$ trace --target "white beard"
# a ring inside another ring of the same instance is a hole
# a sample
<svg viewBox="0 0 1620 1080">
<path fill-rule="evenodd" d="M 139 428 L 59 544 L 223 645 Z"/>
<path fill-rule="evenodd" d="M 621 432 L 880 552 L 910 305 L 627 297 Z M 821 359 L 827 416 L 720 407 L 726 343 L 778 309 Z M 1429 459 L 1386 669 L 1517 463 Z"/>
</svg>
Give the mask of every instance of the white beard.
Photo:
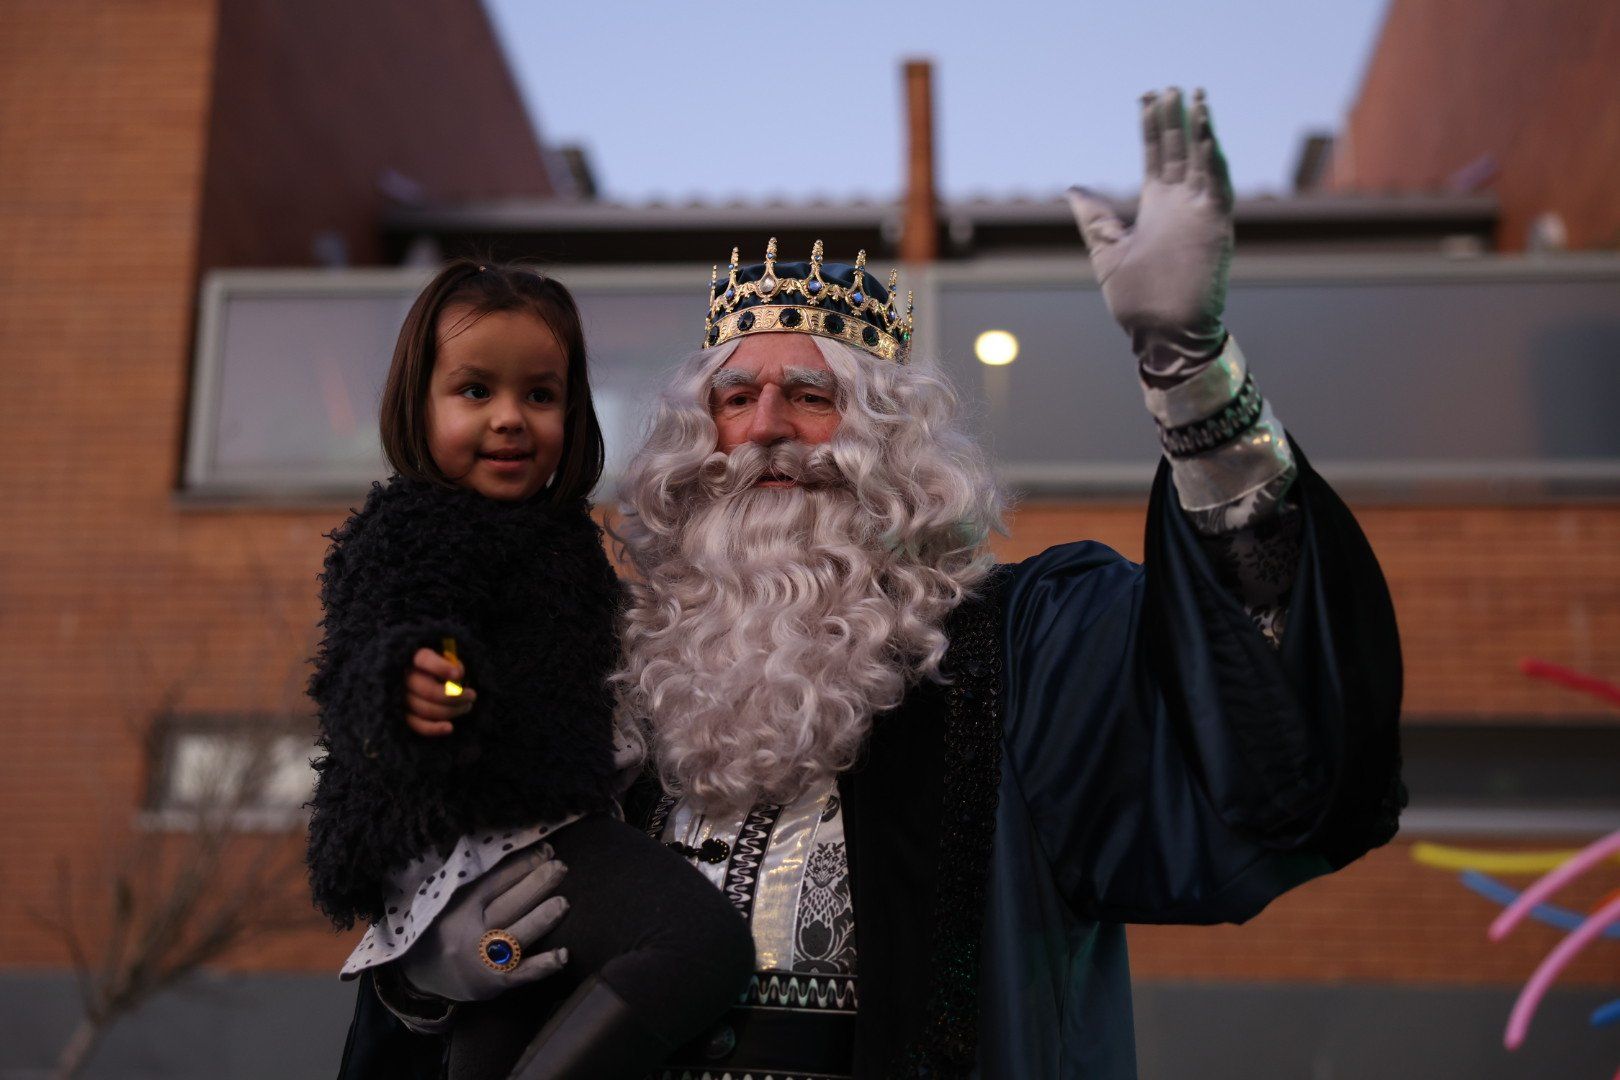
<svg viewBox="0 0 1620 1080">
<path fill-rule="evenodd" d="M 853 764 L 875 714 L 898 706 L 909 682 L 937 662 L 944 641 L 937 629 L 955 599 L 927 595 L 933 575 L 882 544 L 877 523 L 838 477 L 830 452 L 786 444 L 767 454 L 752 444 L 705 461 L 674 544 L 664 551 L 637 553 L 644 575 L 627 618 L 625 668 L 618 676 L 621 713 L 643 721 L 666 788 L 715 809 L 788 802 Z M 768 470 L 801 480 L 796 488 L 760 488 L 755 484 Z"/>
</svg>

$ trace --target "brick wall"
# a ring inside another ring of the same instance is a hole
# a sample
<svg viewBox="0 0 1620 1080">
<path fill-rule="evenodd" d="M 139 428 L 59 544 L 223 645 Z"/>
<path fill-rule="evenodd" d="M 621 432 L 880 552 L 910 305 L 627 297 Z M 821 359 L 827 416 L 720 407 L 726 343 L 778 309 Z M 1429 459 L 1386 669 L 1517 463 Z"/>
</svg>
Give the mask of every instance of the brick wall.
<svg viewBox="0 0 1620 1080">
<path fill-rule="evenodd" d="M 1381 34 L 1335 151 L 1329 187 L 1366 192 L 1445 190 L 1456 173 L 1488 157 L 1496 172 L 1483 189 L 1501 198 L 1499 245 L 1506 250 L 1523 249 L 1531 220 L 1548 210 L 1563 216 L 1572 248 L 1620 248 L 1620 202 L 1612 179 L 1620 154 L 1620 9 L 1610 0 L 1567 0 L 1551 5 L 1528 5 L 1510 0 L 1391 0 Z"/>
<path fill-rule="evenodd" d="M 1517 661 L 1530 655 L 1614 678 L 1620 677 L 1620 505 L 1555 505 L 1512 507 L 1356 507 L 1357 518 L 1378 555 L 1396 604 L 1406 665 L 1405 712 L 1409 715 L 1520 719 L 1537 715 L 1612 717 L 1596 700 L 1518 674 Z M 1012 537 L 998 544 L 998 556 L 1014 560 L 1075 537 L 1094 536 L 1134 559 L 1141 558 L 1143 512 L 1131 508 L 1034 503 L 1017 516 Z"/>
<path fill-rule="evenodd" d="M 78 872 L 114 861 L 147 782 L 143 732 L 163 704 L 186 712 L 298 709 L 316 613 L 313 576 L 341 507 L 311 513 L 191 511 L 173 491 L 183 439 L 199 255 L 212 264 L 308 261 L 310 230 L 337 226 L 366 257 L 378 198 L 369 185 L 380 167 L 391 163 L 441 197 L 545 191 L 534 139 L 477 0 L 444 0 L 426 6 L 215 3 L 211 0 L 59 0 L 8 4 L 0 15 L 0 229 L 6 241 L 0 285 L 0 386 L 12 406 L 0 428 L 0 622 L 8 709 L 0 731 L 0 849 L 0 957 L 6 965 L 63 964 L 66 954 L 34 915 L 60 915 L 51 875 L 62 858 Z M 327 968 L 340 946 L 302 906 L 292 915 L 310 929 L 259 959 L 262 964 Z M 367 115 L 388 94 L 418 114 Z M 388 52 L 364 60 L 361 44 L 381 40 Z M 95 923 L 106 897 L 80 917 Z M 227 112 L 210 111 L 216 92 Z"/>
<path fill-rule="evenodd" d="M 414 0 L 409 4 L 377 0 L 234 0 L 221 6 L 204 187 L 200 267 L 293 266 L 314 264 L 317 234 L 341 235 L 352 263 L 362 265 L 382 259 L 376 222 L 390 201 L 378 182 L 389 171 L 419 187 L 421 199 L 432 203 L 552 194 L 538 139 L 480 0 Z"/>
<path fill-rule="evenodd" d="M 1137 979 L 1196 980 L 1255 980 L 1517 986 L 1524 982 L 1565 933 L 1528 920 L 1500 943 L 1487 942 L 1486 929 L 1501 908 L 1465 889 L 1455 874 L 1418 865 L 1410 857 L 1410 844 L 1401 840 L 1326 878 L 1317 879 L 1280 898 L 1244 926 L 1185 927 L 1133 926 L 1129 932 L 1132 972 Z M 1614 986 L 1616 979 L 1616 942 L 1602 940 L 1585 949 L 1559 977 L 1559 985 Z M 1620 884 L 1620 867 L 1611 862 L 1558 895 L 1558 905 L 1589 912 Z M 1511 850 L 1580 847 L 1582 839 L 1561 843 L 1542 839 L 1522 845 L 1468 842 L 1468 847 L 1504 847 Z M 1526 878 L 1503 879 L 1503 883 L 1524 887 Z"/>
<path fill-rule="evenodd" d="M 95 843 L 98 796 L 126 810 L 138 757 L 123 751 L 119 738 L 128 676 L 114 677 L 108 657 L 161 638 L 195 606 L 215 602 L 199 590 L 172 607 L 168 586 L 186 577 L 168 494 L 178 442 L 194 275 L 197 205 L 214 31 L 213 6 L 204 0 L 172 0 L 136 6 L 75 2 L 10 5 L 0 32 L 3 122 L 0 133 L 0 234 L 8 238 L 0 297 L 0 386 L 13 405 L 0 429 L 0 501 L 7 517 L 0 541 L 0 633 L 11 645 L 4 667 L 9 709 L 0 733 L 0 862 L 17 870 L 0 894 L 0 952 L 9 962 L 60 958 L 24 912 L 47 901 L 42 889 L 53 859 Z"/>
</svg>

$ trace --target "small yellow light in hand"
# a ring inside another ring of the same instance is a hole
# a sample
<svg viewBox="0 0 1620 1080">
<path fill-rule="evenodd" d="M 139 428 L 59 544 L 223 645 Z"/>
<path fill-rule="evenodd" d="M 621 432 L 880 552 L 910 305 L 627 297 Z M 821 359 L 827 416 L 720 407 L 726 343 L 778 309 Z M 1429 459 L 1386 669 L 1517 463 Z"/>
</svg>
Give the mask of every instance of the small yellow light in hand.
<svg viewBox="0 0 1620 1080">
<path fill-rule="evenodd" d="M 977 336 L 974 343 L 974 351 L 977 358 L 983 363 L 990 366 L 1004 366 L 1014 362 L 1019 352 L 1018 339 L 1010 332 L 1003 330 L 987 330 Z"/>
<path fill-rule="evenodd" d="M 453 663 L 459 663 L 456 640 L 452 637 L 443 637 L 442 642 L 442 653 L 446 659 Z M 465 692 L 462 685 L 454 681 L 447 680 L 444 684 L 444 692 L 447 697 L 459 697 Z"/>
</svg>

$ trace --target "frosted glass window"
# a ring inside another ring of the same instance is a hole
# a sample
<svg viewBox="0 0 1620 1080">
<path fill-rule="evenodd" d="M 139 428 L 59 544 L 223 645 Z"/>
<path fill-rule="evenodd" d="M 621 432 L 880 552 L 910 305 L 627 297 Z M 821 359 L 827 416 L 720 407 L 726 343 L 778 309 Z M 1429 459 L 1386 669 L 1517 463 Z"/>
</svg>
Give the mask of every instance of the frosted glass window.
<svg viewBox="0 0 1620 1080">
<path fill-rule="evenodd" d="M 1227 314 L 1264 392 L 1315 463 L 1330 479 L 1376 496 L 1614 496 L 1620 484 L 1620 260 L 1612 256 L 1445 260 L 1426 257 L 1275 257 L 1235 264 Z M 376 431 L 377 402 L 400 323 L 428 274 L 415 270 L 216 272 L 205 285 L 187 460 L 188 489 L 228 497 L 349 496 L 384 473 Z M 960 385 L 974 428 L 1011 485 L 1036 493 L 1081 496 L 1143 491 L 1159 455 L 1155 432 L 1141 402 L 1127 341 L 1109 317 L 1082 259 L 1026 258 L 936 265 L 905 282 L 918 294 L 918 349 L 936 351 Z M 598 411 L 607 441 L 609 477 L 598 497 L 611 498 L 612 479 L 639 445 L 651 398 L 674 364 L 700 342 L 707 267 L 559 268 L 584 314 Z M 991 368 L 974 359 L 973 339 L 991 328 L 1014 333 L 1021 347 L 1013 364 Z"/>
<path fill-rule="evenodd" d="M 1318 468 L 1331 479 L 1379 493 L 1559 494 L 1620 493 L 1620 261 L 1606 256 L 1539 262 L 1507 258 L 1449 262 L 1430 258 L 1359 260 L 1272 259 L 1235 266 L 1226 314 L 1262 390 Z M 1009 481 L 1032 490 L 1077 493 L 1143 489 L 1157 460 L 1156 431 L 1143 406 L 1128 341 L 1110 317 L 1082 262 L 1026 261 L 942 267 L 928 293 L 933 341 L 974 408 L 976 428 Z M 1019 357 L 1007 366 L 990 367 L 974 359 L 974 338 L 989 329 L 1009 331 L 1019 339 Z"/>
</svg>

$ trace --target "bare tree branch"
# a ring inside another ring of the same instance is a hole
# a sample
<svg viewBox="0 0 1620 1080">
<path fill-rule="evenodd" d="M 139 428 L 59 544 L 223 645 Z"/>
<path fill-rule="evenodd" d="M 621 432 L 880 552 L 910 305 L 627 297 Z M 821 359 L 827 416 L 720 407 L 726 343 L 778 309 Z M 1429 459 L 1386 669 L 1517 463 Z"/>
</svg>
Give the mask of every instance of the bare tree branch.
<svg viewBox="0 0 1620 1080">
<path fill-rule="evenodd" d="M 53 912 L 30 912 L 67 949 L 85 1014 L 57 1059 L 57 1077 L 77 1076 L 110 1024 L 207 965 L 219 961 L 249 940 L 309 924 L 287 913 L 303 907 L 302 815 L 290 814 L 283 827 L 245 833 L 244 821 L 264 828 L 264 809 L 279 739 L 298 728 L 281 723 L 266 731 L 227 732 L 198 757 L 204 770 L 184 811 L 184 828 L 157 832 L 136 813 L 119 812 L 102 849 L 113 856 L 76 874 L 66 860 L 58 861 Z M 212 635 L 200 634 L 179 674 L 165 680 L 142 634 L 125 635 L 125 664 L 137 677 L 118 681 L 130 687 L 131 733 L 150 751 L 158 750 L 161 726 L 179 714 Z M 287 640 L 304 642 L 296 662 L 281 679 L 274 717 L 293 718 L 307 715 L 303 661 L 312 650 L 309 628 L 299 633 L 262 569 L 258 577 L 260 624 L 272 638 L 265 651 L 269 656 L 284 651 Z M 90 899 L 89 918 L 79 900 Z"/>
</svg>

